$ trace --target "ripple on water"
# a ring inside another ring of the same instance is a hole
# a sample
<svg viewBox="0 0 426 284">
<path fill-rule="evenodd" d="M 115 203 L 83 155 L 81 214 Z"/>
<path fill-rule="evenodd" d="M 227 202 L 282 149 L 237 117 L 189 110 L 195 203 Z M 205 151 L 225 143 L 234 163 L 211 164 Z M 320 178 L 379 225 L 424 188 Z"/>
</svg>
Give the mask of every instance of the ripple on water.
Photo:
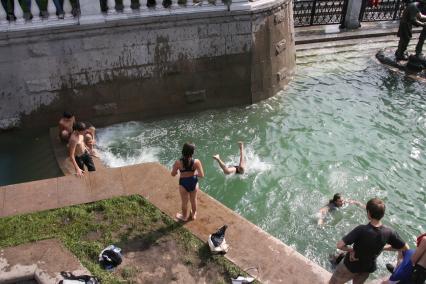
<svg viewBox="0 0 426 284">
<path fill-rule="evenodd" d="M 179 158 L 182 144 L 186 141 L 193 141 L 196 145 L 196 155 L 203 163 L 206 176 L 200 183 L 202 189 L 215 198 L 316 262 L 328 268 L 327 254 L 334 251 L 336 242 L 358 224 L 367 222 L 364 209 L 354 206 L 349 206 L 329 216 L 323 229 L 317 226 L 316 213 L 335 192 L 342 192 L 344 196 L 365 202 L 376 196 L 385 200 L 387 207 L 384 223 L 394 228 L 413 246 L 413 237 L 425 230 L 425 173 L 426 95 L 422 91 L 423 85 L 382 67 L 372 59 L 372 54 L 363 54 L 363 45 L 345 53 L 308 58 L 298 67 L 297 74 L 287 90 L 270 99 L 250 106 L 182 115 L 153 122 L 134 122 L 116 125 L 99 130 L 98 142 L 103 159 L 110 165 L 115 166 L 150 161 L 158 161 L 170 168 L 175 159 Z M 236 142 L 241 140 L 245 142 L 248 168 L 243 176 L 224 176 L 211 155 L 218 153 L 228 165 L 238 164 L 239 154 Z M 385 253 L 379 259 L 379 270 L 374 277 L 385 274 L 384 263 L 394 260 L 394 254 Z"/>
</svg>

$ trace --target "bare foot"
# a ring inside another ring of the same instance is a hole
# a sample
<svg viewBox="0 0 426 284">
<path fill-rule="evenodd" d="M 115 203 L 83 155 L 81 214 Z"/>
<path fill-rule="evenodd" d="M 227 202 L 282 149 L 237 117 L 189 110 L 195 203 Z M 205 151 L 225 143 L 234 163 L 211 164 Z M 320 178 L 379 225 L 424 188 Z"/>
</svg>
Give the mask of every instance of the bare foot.
<svg viewBox="0 0 426 284">
<path fill-rule="evenodd" d="M 196 220 L 197 218 L 197 213 L 195 212 L 194 214 L 191 210 L 190 219 L 192 220 Z"/>
<path fill-rule="evenodd" d="M 184 218 L 183 214 L 179 213 L 176 214 L 176 219 L 179 221 L 183 222 L 187 222 L 188 220 L 188 218 Z"/>
<path fill-rule="evenodd" d="M 215 154 L 217 155 L 213 155 L 212 158 L 216 160 L 220 160 L 220 158 L 219 154 Z"/>
<path fill-rule="evenodd" d="M 239 146 L 240 150 L 242 150 L 244 146 L 243 142 L 242 141 L 238 141 L 237 143 Z"/>
</svg>

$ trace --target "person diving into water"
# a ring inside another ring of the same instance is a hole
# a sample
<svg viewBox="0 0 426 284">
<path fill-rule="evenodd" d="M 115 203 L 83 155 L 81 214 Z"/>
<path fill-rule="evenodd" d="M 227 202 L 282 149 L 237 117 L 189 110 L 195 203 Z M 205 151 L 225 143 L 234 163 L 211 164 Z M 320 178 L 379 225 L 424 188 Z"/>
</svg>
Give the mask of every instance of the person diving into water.
<svg viewBox="0 0 426 284">
<path fill-rule="evenodd" d="M 227 166 L 221 159 L 219 155 L 220 154 L 213 155 L 213 159 L 216 160 L 221 168 L 225 175 L 234 174 L 244 174 L 245 170 L 245 165 L 244 146 L 242 141 L 238 142 L 240 153 L 240 158 L 239 165 L 231 166 Z"/>
</svg>

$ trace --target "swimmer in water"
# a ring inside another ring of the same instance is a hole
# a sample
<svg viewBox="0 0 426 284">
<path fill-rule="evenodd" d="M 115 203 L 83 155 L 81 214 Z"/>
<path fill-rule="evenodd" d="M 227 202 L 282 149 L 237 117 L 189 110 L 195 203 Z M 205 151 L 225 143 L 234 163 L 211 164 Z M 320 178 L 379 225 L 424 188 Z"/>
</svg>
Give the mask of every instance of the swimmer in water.
<svg viewBox="0 0 426 284">
<path fill-rule="evenodd" d="M 327 214 L 328 213 L 334 211 L 338 208 L 341 208 L 343 205 L 348 204 L 354 204 L 363 208 L 365 208 L 365 205 L 358 201 L 350 199 L 344 199 L 341 195 L 340 193 L 336 193 L 335 195 L 334 193 L 333 199 L 329 200 L 329 203 L 325 206 L 319 210 L 319 214 L 318 225 L 323 225 L 324 223 L 324 219 Z"/>
<path fill-rule="evenodd" d="M 245 169 L 245 165 L 244 148 L 243 142 L 239 141 L 241 142 L 238 142 L 240 153 L 240 158 L 239 165 L 233 166 L 226 166 L 225 164 L 220 158 L 219 154 L 214 155 L 213 157 L 218 163 L 225 175 L 234 174 L 244 174 Z"/>
</svg>

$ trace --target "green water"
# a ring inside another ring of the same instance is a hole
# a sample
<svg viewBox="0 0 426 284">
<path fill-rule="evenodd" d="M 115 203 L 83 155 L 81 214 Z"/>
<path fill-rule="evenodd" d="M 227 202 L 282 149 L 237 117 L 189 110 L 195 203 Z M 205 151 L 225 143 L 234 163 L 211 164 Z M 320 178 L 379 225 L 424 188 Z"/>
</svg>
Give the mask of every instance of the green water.
<svg viewBox="0 0 426 284">
<path fill-rule="evenodd" d="M 19 183 L 42 179 L 57 177 L 62 175 L 56 161 L 50 141 L 48 130 L 42 131 L 27 131 L 13 131 L 5 132 L 0 134 L 0 186 L 3 185 Z"/>
<path fill-rule="evenodd" d="M 322 266 L 329 268 L 327 255 L 334 250 L 336 242 L 356 225 L 367 222 L 364 210 L 355 206 L 346 207 L 331 215 L 323 229 L 317 226 L 316 212 L 338 191 L 347 197 L 366 202 L 373 197 L 379 197 L 385 200 L 388 208 L 383 222 L 395 229 L 413 247 L 413 237 L 426 230 L 425 196 L 426 160 L 425 154 L 426 110 L 424 84 L 408 79 L 377 64 L 369 53 L 353 53 L 312 58 L 311 63 L 299 64 L 296 76 L 286 91 L 270 99 L 251 106 L 204 112 L 179 116 L 153 122 L 132 122 L 111 126 L 99 131 L 98 141 L 103 159 L 112 167 L 157 160 L 169 168 L 178 156 L 185 141 L 193 141 L 196 145 L 196 156 L 204 165 L 206 176 L 201 182 L 202 190 Z M 217 153 L 229 164 L 238 164 L 237 140 L 245 141 L 248 166 L 246 174 L 239 176 L 224 176 L 211 156 Z M 385 275 L 384 263 L 394 260 L 394 253 L 384 253 L 379 259 L 380 270 L 373 276 Z"/>
</svg>

